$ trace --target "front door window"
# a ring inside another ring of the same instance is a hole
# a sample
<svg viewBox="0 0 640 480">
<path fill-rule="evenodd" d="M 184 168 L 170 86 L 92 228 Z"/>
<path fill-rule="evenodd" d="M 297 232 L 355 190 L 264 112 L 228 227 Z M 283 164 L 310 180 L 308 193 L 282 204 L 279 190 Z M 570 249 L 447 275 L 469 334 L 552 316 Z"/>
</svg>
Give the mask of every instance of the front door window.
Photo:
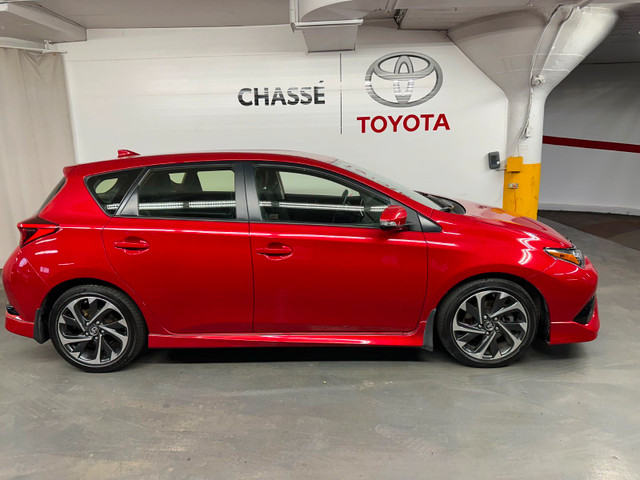
<svg viewBox="0 0 640 480">
<path fill-rule="evenodd" d="M 256 185 L 262 220 L 270 222 L 303 223 L 313 224 L 378 226 L 381 213 L 389 203 L 388 199 L 370 192 L 366 189 L 315 173 L 259 165 L 256 169 Z"/>
</svg>

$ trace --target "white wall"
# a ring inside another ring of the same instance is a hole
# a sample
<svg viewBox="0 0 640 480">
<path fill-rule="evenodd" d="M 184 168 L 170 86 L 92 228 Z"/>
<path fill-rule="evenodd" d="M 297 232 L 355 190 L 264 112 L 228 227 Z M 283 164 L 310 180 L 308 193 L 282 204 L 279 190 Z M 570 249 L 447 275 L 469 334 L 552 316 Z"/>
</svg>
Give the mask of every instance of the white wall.
<svg viewBox="0 0 640 480">
<path fill-rule="evenodd" d="M 638 145 L 640 141 L 640 64 L 587 64 L 577 67 L 550 95 L 546 103 L 544 134 L 550 136 Z M 640 154 L 612 151 L 550 145 L 543 145 L 540 209 L 587 211 L 640 214 Z"/>
<path fill-rule="evenodd" d="M 366 166 L 415 188 L 500 206 L 503 174 L 487 169 L 486 153 L 498 150 L 504 158 L 507 104 L 503 92 L 477 69 L 443 34 L 436 32 L 399 31 L 386 25 L 360 27 L 356 52 L 307 54 L 302 36 L 285 26 L 181 29 L 89 30 L 87 42 L 61 45 L 65 58 L 78 162 L 87 162 L 113 158 L 118 148 L 128 148 L 144 154 L 168 152 L 231 149 L 293 149 L 335 156 Z M 420 106 L 394 109 L 375 102 L 365 91 L 364 75 L 370 64 L 386 53 L 413 50 L 433 57 L 442 67 L 444 79 L 440 93 Z M 324 85 L 324 104 L 308 105 L 241 106 L 236 95 L 242 87 L 298 87 Z M 358 116 L 441 114 L 445 114 L 451 129 L 391 132 L 391 125 L 385 133 L 362 132 Z"/>
</svg>

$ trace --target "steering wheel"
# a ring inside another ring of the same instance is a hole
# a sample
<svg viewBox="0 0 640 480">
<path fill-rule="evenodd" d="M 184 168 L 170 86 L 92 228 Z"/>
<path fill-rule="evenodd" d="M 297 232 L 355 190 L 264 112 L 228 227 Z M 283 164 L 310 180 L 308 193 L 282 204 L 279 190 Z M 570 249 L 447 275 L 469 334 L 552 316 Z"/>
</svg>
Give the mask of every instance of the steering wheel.
<svg viewBox="0 0 640 480">
<path fill-rule="evenodd" d="M 341 205 L 346 205 L 349 194 L 349 193 L 348 189 L 345 189 L 342 194 L 341 197 Z"/>
<path fill-rule="evenodd" d="M 342 206 L 347 205 L 347 201 L 349 193 L 348 189 L 345 189 L 341 195 L 340 204 L 338 205 Z M 337 215 L 340 211 L 339 209 L 335 209 L 332 218 L 331 223 L 334 224 Z"/>
</svg>

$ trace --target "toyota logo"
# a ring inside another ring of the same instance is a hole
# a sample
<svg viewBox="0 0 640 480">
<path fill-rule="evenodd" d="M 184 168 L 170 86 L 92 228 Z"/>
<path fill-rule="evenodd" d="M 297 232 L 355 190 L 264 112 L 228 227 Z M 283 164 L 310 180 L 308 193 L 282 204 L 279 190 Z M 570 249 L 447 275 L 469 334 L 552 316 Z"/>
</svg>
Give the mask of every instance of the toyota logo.
<svg viewBox="0 0 640 480">
<path fill-rule="evenodd" d="M 443 74 L 439 64 L 429 56 L 415 52 L 401 52 L 386 55 L 374 61 L 368 69 L 365 76 L 365 87 L 369 95 L 380 104 L 392 107 L 411 107 L 419 105 L 434 97 L 442 86 Z"/>
</svg>

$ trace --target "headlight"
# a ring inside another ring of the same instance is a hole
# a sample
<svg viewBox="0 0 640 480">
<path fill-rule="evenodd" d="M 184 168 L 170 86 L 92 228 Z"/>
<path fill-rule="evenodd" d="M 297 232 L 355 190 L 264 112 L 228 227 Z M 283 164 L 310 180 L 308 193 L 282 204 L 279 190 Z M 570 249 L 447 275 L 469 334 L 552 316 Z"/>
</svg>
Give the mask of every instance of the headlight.
<svg viewBox="0 0 640 480">
<path fill-rule="evenodd" d="M 548 254 L 555 258 L 571 263 L 580 267 L 584 267 L 584 256 L 580 249 L 574 247 L 565 249 L 551 248 L 545 248 L 544 251 Z"/>
</svg>

